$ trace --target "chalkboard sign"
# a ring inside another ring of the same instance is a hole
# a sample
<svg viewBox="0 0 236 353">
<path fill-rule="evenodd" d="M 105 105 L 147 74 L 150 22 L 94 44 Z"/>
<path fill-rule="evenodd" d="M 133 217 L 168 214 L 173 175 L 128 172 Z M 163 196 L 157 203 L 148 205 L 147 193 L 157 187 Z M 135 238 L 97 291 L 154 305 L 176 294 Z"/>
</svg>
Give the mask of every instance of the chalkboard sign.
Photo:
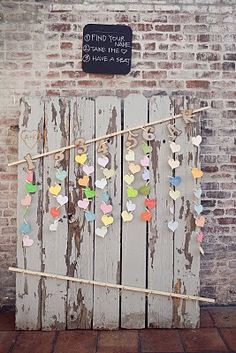
<svg viewBox="0 0 236 353">
<path fill-rule="evenodd" d="M 84 27 L 83 34 L 83 42 L 82 65 L 83 71 L 90 73 L 124 74 L 128 74 L 130 70 L 131 66 L 132 40 L 132 30 L 129 26 L 121 25 L 115 25 L 89 24 Z"/>
</svg>

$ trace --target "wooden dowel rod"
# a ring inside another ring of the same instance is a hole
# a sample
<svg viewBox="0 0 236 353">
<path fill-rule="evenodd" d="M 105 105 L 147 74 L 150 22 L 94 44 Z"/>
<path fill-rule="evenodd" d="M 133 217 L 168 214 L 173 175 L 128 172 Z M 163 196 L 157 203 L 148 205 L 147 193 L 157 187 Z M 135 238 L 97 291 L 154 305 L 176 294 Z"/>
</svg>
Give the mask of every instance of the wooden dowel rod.
<svg viewBox="0 0 236 353">
<path fill-rule="evenodd" d="M 114 136 L 125 134 L 131 131 L 139 130 L 140 129 L 154 125 L 160 124 L 174 119 L 178 119 L 182 117 L 182 114 L 178 114 L 171 117 L 166 118 L 152 122 L 139 126 L 130 129 L 126 129 L 115 132 L 105 135 L 101 137 L 94 138 L 86 141 L 85 144 L 90 144 L 99 141 L 107 139 L 111 137 L 116 137 Z M 77 145 L 73 144 L 61 148 L 33 156 L 31 160 L 34 160 L 54 154 L 63 151 L 71 149 L 77 147 L 75 146 Z M 8 164 L 9 167 L 12 166 L 18 165 L 27 162 L 23 159 Z M 209 106 L 206 106 L 193 111 L 193 114 L 200 112 L 201 112 L 210 108 Z"/>
<path fill-rule="evenodd" d="M 34 271 L 30 270 L 12 267 L 9 267 L 9 271 L 37 276 L 69 281 L 76 282 L 84 284 L 89 284 L 104 287 L 113 288 L 130 291 L 142 293 L 146 295 L 157 295 L 176 298 L 187 300 L 193 300 L 211 303 L 215 303 L 215 299 L 207 298 L 198 296 L 179 294 L 178 293 L 166 292 L 150 289 L 141 288 L 115 284 L 93 280 L 82 279 L 78 278 L 61 275 L 51 273 Z"/>
</svg>

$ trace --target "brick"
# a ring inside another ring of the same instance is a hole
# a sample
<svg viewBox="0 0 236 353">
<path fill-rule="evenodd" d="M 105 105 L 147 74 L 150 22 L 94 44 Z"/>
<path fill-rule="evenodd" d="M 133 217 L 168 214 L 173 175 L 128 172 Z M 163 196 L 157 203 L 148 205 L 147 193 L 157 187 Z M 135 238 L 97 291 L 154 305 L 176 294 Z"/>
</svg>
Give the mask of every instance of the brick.
<svg viewBox="0 0 236 353">
<path fill-rule="evenodd" d="M 233 62 L 223 62 L 223 66 L 222 66 L 224 71 L 235 71 L 235 63 Z"/>
<path fill-rule="evenodd" d="M 5 353 L 11 350 L 12 346 L 13 347 L 16 340 L 17 333 L 16 332 L 2 331 L 4 332 L 0 332 L 0 353 Z"/>
<path fill-rule="evenodd" d="M 38 353 L 44 352 L 45 353 L 51 353 L 53 345 L 53 340 L 55 333 L 56 332 L 42 332 L 38 331 L 34 332 L 30 331 L 22 331 L 19 336 L 18 335 L 17 341 L 13 348 L 12 353 L 23 353 L 21 352 L 29 353 L 33 351 L 33 352 Z"/>
<path fill-rule="evenodd" d="M 209 87 L 210 83 L 209 81 L 201 80 L 193 80 L 189 81 L 186 81 L 186 87 L 189 88 L 202 88 L 207 89 Z"/>
<path fill-rule="evenodd" d="M 48 29 L 49 31 L 62 32 L 66 32 L 71 30 L 71 26 L 70 24 L 60 23 L 56 23 L 58 24 L 54 24 L 48 25 Z"/>
<path fill-rule="evenodd" d="M 220 54 L 216 53 L 208 52 L 200 52 L 202 53 L 197 53 L 197 60 L 204 61 L 219 61 L 221 58 Z"/>
<path fill-rule="evenodd" d="M 97 332 L 95 331 L 68 331 L 66 332 L 60 332 L 57 339 L 55 348 L 55 352 L 58 353 L 63 353 L 68 350 L 68 346 L 71 353 L 77 352 L 84 353 L 95 353 L 96 351 Z"/>
<path fill-rule="evenodd" d="M 138 353 L 138 331 L 134 331 L 130 330 L 126 331 L 125 330 L 121 330 L 119 331 L 112 331 L 108 332 L 104 331 L 100 332 L 99 336 L 98 343 L 97 353 L 127 353 L 125 352 L 134 353 Z"/>
<path fill-rule="evenodd" d="M 142 352 L 174 352 L 184 352 L 183 346 L 182 345 L 177 331 L 173 330 L 155 330 L 149 329 L 147 330 L 142 330 L 140 334 L 141 344 L 141 348 Z"/>
<path fill-rule="evenodd" d="M 224 340 L 228 346 L 232 351 L 236 351 L 236 328 L 222 328 L 221 330 L 220 328 L 221 335 L 222 335 Z"/>
<path fill-rule="evenodd" d="M 222 307 L 216 308 L 218 307 L 214 308 L 209 308 L 209 311 L 213 319 L 214 323 L 216 327 L 235 327 L 236 325 L 236 308 L 234 307 L 227 307 L 229 308 Z"/>
</svg>

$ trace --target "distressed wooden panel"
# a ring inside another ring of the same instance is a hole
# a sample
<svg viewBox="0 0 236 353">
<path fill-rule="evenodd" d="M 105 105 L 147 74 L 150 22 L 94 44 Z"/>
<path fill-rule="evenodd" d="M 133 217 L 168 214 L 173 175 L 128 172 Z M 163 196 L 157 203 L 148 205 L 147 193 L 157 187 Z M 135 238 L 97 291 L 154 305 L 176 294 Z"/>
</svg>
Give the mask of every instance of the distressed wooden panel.
<svg viewBox="0 0 236 353">
<path fill-rule="evenodd" d="M 49 192 L 49 187 L 56 182 L 55 172 L 56 174 L 54 154 L 44 158 L 43 164 L 44 168 L 44 208 L 43 231 L 43 248 L 42 252 L 43 260 L 43 270 L 46 272 L 56 273 L 66 275 L 67 273 L 67 265 L 66 261 L 68 233 L 67 210 L 67 205 L 60 208 L 61 212 L 57 232 L 50 232 L 49 227 L 54 220 L 50 213 L 50 208 L 59 206 L 55 198 Z M 54 279 L 42 279 L 42 327 L 44 330 L 57 329 L 65 329 L 66 325 L 66 311 L 67 289 L 67 282 Z M 45 130 L 44 134 L 45 142 L 44 150 L 49 151 L 69 144 L 69 105 L 67 99 L 61 98 L 54 98 L 46 102 L 45 109 Z M 61 194 L 68 195 L 68 177 L 61 184 L 62 189 Z M 65 158 L 62 162 L 63 169 L 68 170 L 69 159 L 67 151 Z"/>
<path fill-rule="evenodd" d="M 38 185 L 38 192 L 32 195 L 32 202 L 29 208 L 28 219 L 32 229 L 29 237 L 34 240 L 34 244 L 30 247 L 26 248 L 22 246 L 22 236 L 18 230 L 23 222 L 24 214 L 24 209 L 21 205 L 21 200 L 26 196 L 25 187 L 25 181 L 27 170 L 27 164 L 22 164 L 18 166 L 18 181 L 17 218 L 17 266 L 22 268 L 41 271 L 41 253 L 42 221 L 41 217 L 42 199 L 42 160 L 38 160 L 35 164 L 36 181 Z M 33 98 L 28 97 L 20 100 L 20 113 L 19 126 L 20 130 L 19 135 L 19 146 L 18 153 L 19 159 L 23 159 L 26 154 L 31 153 L 32 155 L 43 152 L 43 140 L 44 104 L 42 100 L 38 97 Z M 39 278 L 25 275 L 17 274 L 16 279 L 16 328 L 26 330 L 37 330 L 41 328 L 41 283 Z"/>
<path fill-rule="evenodd" d="M 143 196 L 139 196 L 133 200 L 136 205 L 135 215 L 133 221 L 124 223 L 122 225 L 122 284 L 145 288 L 146 284 L 146 223 L 140 219 L 140 215 L 145 209 Z M 124 328 L 141 328 L 145 327 L 145 295 L 137 293 L 133 293 L 125 291 L 122 293 L 121 304 L 121 326 Z M 142 125 L 147 121 L 148 103 L 146 98 L 142 95 L 131 94 L 124 101 L 124 129 Z M 135 149 L 135 159 L 136 163 L 140 163 L 140 160 L 143 155 L 141 148 L 141 143 L 142 139 L 140 129 L 138 138 L 139 144 Z M 135 175 L 135 180 L 132 185 L 135 189 L 144 184 L 141 177 L 141 171 Z M 127 195 L 125 182 L 123 185 L 123 210 L 126 210 Z M 129 173 L 128 164 L 124 159 L 123 175 Z M 123 151 L 125 151 L 125 146 L 123 143 Z"/>
<path fill-rule="evenodd" d="M 83 211 L 78 208 L 77 202 L 85 197 L 83 190 L 78 184 L 77 178 L 84 176 L 82 168 L 75 161 L 75 157 L 77 153 L 77 149 L 72 149 L 70 153 L 69 188 L 69 198 L 68 215 L 72 218 L 69 218 L 69 228 L 67 254 L 68 275 L 80 278 L 93 279 L 93 263 L 94 251 L 93 247 L 94 241 L 94 222 L 87 222 Z M 68 289 L 67 324 L 67 329 L 90 329 L 91 325 L 93 310 L 93 286 L 89 285 L 85 285 L 68 282 Z M 77 138 L 83 138 L 87 140 L 94 137 L 95 124 L 94 117 L 94 101 L 90 99 L 82 97 L 71 101 L 71 109 L 72 107 L 70 130 L 70 136 L 71 144 Z M 88 146 L 87 152 L 88 156 L 87 165 L 94 165 L 94 144 Z M 94 183 L 94 175 L 90 176 L 90 188 Z M 88 209 L 93 211 L 94 207 L 94 200 L 90 205 Z"/>
<path fill-rule="evenodd" d="M 109 139 L 109 164 L 105 167 L 115 169 L 115 176 L 108 180 L 108 185 L 104 190 L 108 190 L 113 207 L 112 214 L 115 222 L 109 226 L 106 236 L 103 238 L 96 236 L 95 239 L 95 279 L 101 281 L 106 281 L 112 283 L 120 283 L 120 224 L 121 202 L 121 136 L 117 136 Z M 115 289 L 105 288 L 95 286 L 94 291 L 94 307 L 93 328 L 106 329 L 117 329 L 119 326 L 119 291 Z M 121 104 L 120 99 L 113 97 L 98 97 L 96 100 L 96 136 L 102 136 L 121 129 Z M 103 225 L 101 221 L 102 214 L 100 207 L 102 201 L 101 196 L 103 191 L 97 188 L 95 209 L 96 213 L 96 219 L 95 226 L 100 227 Z M 100 166 L 96 166 L 96 179 L 100 179 L 104 177 Z M 96 154 L 98 159 L 100 154 Z"/>
<path fill-rule="evenodd" d="M 169 181 L 169 177 L 171 174 L 171 170 L 168 164 L 168 158 L 172 153 L 169 144 L 168 132 L 166 124 L 155 125 L 155 131 L 156 137 L 155 141 L 151 141 L 151 145 L 153 150 L 151 154 L 150 177 L 150 181 L 151 191 L 150 198 L 156 198 L 157 205 L 153 213 L 153 217 L 149 225 L 148 242 L 148 288 L 153 289 L 170 292 L 172 291 L 173 267 L 173 233 L 168 230 L 168 222 L 174 217 L 170 212 L 170 208 L 174 205 L 169 195 L 170 186 Z M 172 302 L 171 298 L 159 296 L 148 296 L 148 327 L 171 327 L 172 323 Z M 150 122 L 162 119 L 173 115 L 173 106 L 169 96 L 155 96 L 150 99 L 149 114 L 149 118 Z"/>
<path fill-rule="evenodd" d="M 192 178 L 191 169 L 198 164 L 198 157 L 196 153 L 197 149 L 192 144 L 191 140 L 192 136 L 196 134 L 196 125 L 194 124 L 192 129 L 185 129 L 185 125 L 183 119 L 176 120 L 176 127 L 184 132 L 175 140 L 182 147 L 176 157 L 180 160 L 181 165 L 176 171 L 177 175 L 181 176 L 182 182 L 177 188 L 181 193 L 181 197 L 175 201 L 175 219 L 179 222 L 179 226 L 175 232 L 174 241 L 174 290 L 179 293 L 195 295 L 199 295 L 199 269 L 200 255 L 196 239 L 195 228 L 194 214 L 193 210 L 195 198 L 193 193 L 194 189 L 198 183 Z M 173 299 L 173 327 L 196 328 L 199 324 L 199 302 Z M 175 100 L 175 114 L 178 114 L 180 109 L 185 109 L 189 106 L 188 99 L 180 98 Z"/>
</svg>

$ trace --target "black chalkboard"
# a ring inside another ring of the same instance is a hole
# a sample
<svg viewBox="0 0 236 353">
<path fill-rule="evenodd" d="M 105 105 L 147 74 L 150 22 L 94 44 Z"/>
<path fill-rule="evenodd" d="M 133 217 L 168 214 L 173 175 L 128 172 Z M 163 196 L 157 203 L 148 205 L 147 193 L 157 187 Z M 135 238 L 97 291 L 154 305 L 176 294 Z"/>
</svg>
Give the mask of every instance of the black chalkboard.
<svg viewBox="0 0 236 353">
<path fill-rule="evenodd" d="M 131 66 L 132 40 L 132 30 L 129 26 L 121 25 L 87 24 L 83 30 L 83 41 L 82 64 L 83 71 L 90 73 L 124 74 L 128 74 L 130 70 Z"/>
</svg>

